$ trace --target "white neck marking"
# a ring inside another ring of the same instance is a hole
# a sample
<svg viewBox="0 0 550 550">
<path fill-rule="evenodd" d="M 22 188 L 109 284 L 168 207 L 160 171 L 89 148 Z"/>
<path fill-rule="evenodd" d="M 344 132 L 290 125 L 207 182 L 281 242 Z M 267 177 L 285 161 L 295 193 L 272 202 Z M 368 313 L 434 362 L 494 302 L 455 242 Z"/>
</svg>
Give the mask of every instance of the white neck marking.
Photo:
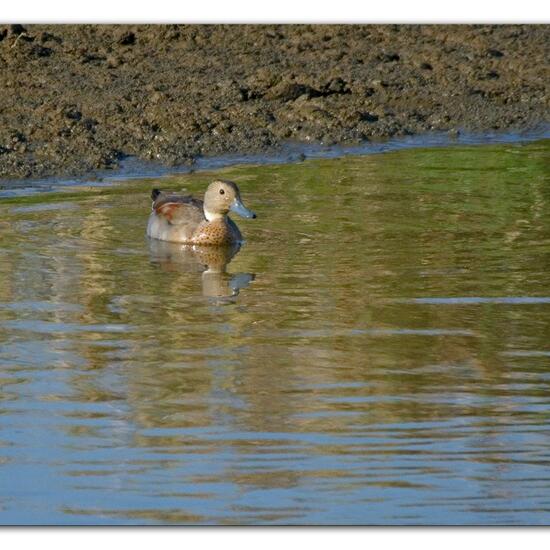
<svg viewBox="0 0 550 550">
<path fill-rule="evenodd" d="M 211 212 L 206 209 L 204 209 L 204 214 L 207 220 L 207 221 L 211 221 L 220 220 L 224 218 L 224 214 Z"/>
</svg>

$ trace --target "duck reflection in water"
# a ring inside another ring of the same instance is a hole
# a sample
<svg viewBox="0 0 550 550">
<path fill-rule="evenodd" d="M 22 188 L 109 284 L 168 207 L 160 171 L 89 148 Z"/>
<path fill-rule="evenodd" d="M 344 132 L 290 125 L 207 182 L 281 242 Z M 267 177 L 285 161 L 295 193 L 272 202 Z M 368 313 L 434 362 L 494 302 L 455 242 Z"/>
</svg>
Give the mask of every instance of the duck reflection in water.
<svg viewBox="0 0 550 550">
<path fill-rule="evenodd" d="M 149 239 L 151 262 L 165 271 L 171 271 L 191 273 L 201 273 L 203 296 L 217 298 L 227 298 L 236 297 L 241 289 L 246 288 L 256 276 L 250 273 L 241 273 L 231 274 L 226 271 L 226 267 L 235 255 L 239 252 L 241 245 L 237 243 L 227 246 L 202 246 L 185 244 Z"/>
</svg>

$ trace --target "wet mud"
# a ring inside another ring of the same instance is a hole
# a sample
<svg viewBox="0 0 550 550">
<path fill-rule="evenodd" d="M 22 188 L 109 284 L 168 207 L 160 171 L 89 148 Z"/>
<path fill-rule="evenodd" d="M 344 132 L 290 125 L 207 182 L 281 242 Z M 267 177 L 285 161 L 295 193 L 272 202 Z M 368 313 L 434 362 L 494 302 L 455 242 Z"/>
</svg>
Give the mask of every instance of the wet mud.
<svg viewBox="0 0 550 550">
<path fill-rule="evenodd" d="M 549 95 L 548 69 L 550 25 L 457 26 L 453 25 L 128 25 L 0 25 L 0 179 L 76 175 L 117 167 L 121 159 L 129 155 L 170 166 L 192 163 L 197 157 L 239 152 L 250 153 L 272 150 L 289 141 L 331 144 L 346 144 L 435 131 L 478 131 L 533 128 L 548 121 Z"/>
</svg>

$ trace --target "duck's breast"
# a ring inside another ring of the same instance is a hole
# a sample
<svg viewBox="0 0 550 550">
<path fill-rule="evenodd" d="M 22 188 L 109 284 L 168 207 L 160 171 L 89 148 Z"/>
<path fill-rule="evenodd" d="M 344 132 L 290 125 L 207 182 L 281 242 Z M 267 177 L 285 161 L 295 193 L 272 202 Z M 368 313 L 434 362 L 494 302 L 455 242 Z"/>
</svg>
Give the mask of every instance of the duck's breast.
<svg viewBox="0 0 550 550">
<path fill-rule="evenodd" d="M 225 218 L 220 220 L 208 221 L 202 222 L 197 228 L 193 235 L 193 242 L 197 244 L 210 245 L 229 245 L 237 243 L 241 241 L 241 235 L 235 223 L 228 218 Z"/>
</svg>

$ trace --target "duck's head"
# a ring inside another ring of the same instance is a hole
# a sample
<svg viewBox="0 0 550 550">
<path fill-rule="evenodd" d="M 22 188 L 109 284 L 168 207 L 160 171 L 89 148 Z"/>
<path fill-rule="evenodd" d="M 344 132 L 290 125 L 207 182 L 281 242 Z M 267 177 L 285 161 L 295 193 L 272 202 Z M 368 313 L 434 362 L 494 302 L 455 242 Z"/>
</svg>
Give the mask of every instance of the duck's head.
<svg viewBox="0 0 550 550">
<path fill-rule="evenodd" d="M 209 185 L 205 193 L 204 206 L 204 214 L 208 221 L 223 218 L 230 211 L 234 212 L 245 218 L 256 218 L 256 214 L 244 206 L 241 199 L 239 189 L 235 183 L 227 180 L 216 180 Z"/>
</svg>

